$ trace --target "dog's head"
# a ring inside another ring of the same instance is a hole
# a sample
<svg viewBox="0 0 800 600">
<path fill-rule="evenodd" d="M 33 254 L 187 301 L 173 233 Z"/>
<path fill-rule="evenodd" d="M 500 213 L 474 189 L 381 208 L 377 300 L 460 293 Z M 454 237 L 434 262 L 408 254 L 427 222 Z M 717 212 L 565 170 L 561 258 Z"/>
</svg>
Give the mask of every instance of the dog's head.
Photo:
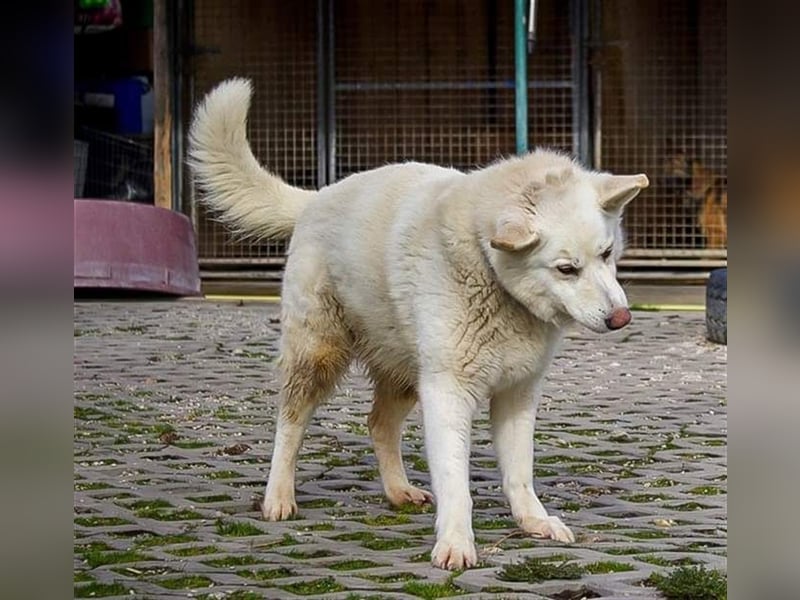
<svg viewBox="0 0 800 600">
<path fill-rule="evenodd" d="M 574 320 L 596 332 L 606 332 L 624 327 L 630 320 L 626 295 L 616 279 L 616 263 L 623 251 L 621 221 L 624 207 L 650 183 L 644 174 L 624 176 L 584 171 L 575 165 L 550 170 L 542 177 L 529 182 L 495 207 L 495 215 L 489 216 L 484 232 L 485 250 L 502 286 L 535 316 L 545 321 L 563 325 Z"/>
</svg>

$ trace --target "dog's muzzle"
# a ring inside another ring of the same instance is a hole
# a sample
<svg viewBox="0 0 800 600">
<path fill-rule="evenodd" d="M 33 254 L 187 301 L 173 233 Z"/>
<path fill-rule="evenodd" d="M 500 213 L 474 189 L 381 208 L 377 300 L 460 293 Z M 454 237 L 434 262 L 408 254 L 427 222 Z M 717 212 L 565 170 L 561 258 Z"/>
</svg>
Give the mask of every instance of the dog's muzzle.
<svg viewBox="0 0 800 600">
<path fill-rule="evenodd" d="M 609 314 L 605 320 L 606 327 L 611 330 L 617 330 L 622 328 L 630 322 L 632 317 L 630 310 L 626 307 L 620 307 L 615 309 Z"/>
</svg>

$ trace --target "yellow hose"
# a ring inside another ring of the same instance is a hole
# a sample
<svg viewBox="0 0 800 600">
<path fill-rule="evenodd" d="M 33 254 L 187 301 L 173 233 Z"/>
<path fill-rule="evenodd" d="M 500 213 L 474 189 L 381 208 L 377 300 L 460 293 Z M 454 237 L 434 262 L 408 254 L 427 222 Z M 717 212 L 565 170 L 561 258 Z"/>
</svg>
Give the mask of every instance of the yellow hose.
<svg viewBox="0 0 800 600">
<path fill-rule="evenodd" d="M 635 303 L 630 306 L 630 310 L 649 311 L 705 311 L 705 305 L 689 304 L 657 304 Z"/>
</svg>

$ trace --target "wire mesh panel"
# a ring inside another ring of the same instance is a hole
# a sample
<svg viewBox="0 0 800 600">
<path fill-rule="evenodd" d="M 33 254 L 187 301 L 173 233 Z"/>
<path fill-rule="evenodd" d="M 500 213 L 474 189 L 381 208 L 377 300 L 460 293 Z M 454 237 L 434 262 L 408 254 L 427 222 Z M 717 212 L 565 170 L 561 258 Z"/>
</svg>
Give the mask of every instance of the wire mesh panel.
<svg viewBox="0 0 800 600">
<path fill-rule="evenodd" d="M 513 3 L 495 1 L 433 0 L 374 2 L 367 0 L 342 0 L 334 3 L 335 43 L 335 177 L 339 179 L 355 172 L 398 161 L 415 160 L 469 169 L 486 164 L 501 156 L 515 153 Z M 569 24 L 570 3 L 553 1 L 539 2 L 539 44 L 529 60 L 529 130 L 532 145 L 545 145 L 573 151 L 572 76 Z"/>
<path fill-rule="evenodd" d="M 604 0 L 595 4 L 598 43 L 593 62 L 597 100 L 595 150 L 598 166 L 618 172 L 647 172 L 652 184 L 628 209 L 625 222 L 629 248 L 628 255 L 686 256 L 725 256 L 727 244 L 727 38 L 726 3 L 720 0 L 697 2 L 686 0 L 663 0 L 659 2 L 632 2 L 621 0 Z"/>
<path fill-rule="evenodd" d="M 88 127 L 81 127 L 75 132 L 76 140 L 76 166 L 75 197 L 119 200 L 152 203 L 154 192 L 153 169 L 153 147 L 152 138 L 143 136 L 126 136 Z"/>
<path fill-rule="evenodd" d="M 192 105 L 221 80 L 234 76 L 248 77 L 253 81 L 254 95 L 248 121 L 248 136 L 256 159 L 291 184 L 305 188 L 317 188 L 316 113 L 316 2 L 312 0 L 295 0 L 288 2 L 253 0 L 195 0 L 193 21 Z M 285 242 L 242 243 L 234 242 L 224 228 L 213 220 L 199 206 L 196 220 L 200 260 L 205 263 L 246 262 L 252 263 L 281 261 L 285 251 Z"/>
</svg>

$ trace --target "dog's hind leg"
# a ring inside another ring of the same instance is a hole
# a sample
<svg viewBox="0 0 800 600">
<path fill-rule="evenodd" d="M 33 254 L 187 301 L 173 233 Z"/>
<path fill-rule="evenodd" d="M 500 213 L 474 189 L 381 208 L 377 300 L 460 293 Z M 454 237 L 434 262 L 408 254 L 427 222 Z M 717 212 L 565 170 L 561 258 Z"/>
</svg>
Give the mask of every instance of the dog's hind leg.
<svg viewBox="0 0 800 600">
<path fill-rule="evenodd" d="M 566 525 L 556 516 L 550 516 L 535 493 L 533 485 L 534 427 L 537 398 L 536 385 L 529 382 L 494 395 L 491 400 L 491 421 L 493 442 L 502 476 L 503 489 L 510 503 L 513 516 L 524 531 L 538 537 L 551 538 L 558 541 L 569 543 L 574 542 L 574 535 Z"/>
<path fill-rule="evenodd" d="M 417 401 L 416 391 L 397 387 L 388 379 L 376 378 L 373 407 L 367 420 L 377 459 L 385 493 L 390 503 L 396 506 L 408 503 L 420 505 L 433 502 L 433 495 L 426 491 L 415 487 L 409 483 L 402 460 L 401 449 L 402 426 L 406 417 Z"/>
<path fill-rule="evenodd" d="M 285 309 L 283 320 L 283 337 L 281 363 L 284 376 L 283 380 L 273 453 L 262 509 L 263 518 L 272 521 L 287 519 L 298 511 L 295 498 L 295 473 L 296 463 L 305 430 L 317 406 L 328 397 L 348 366 L 351 358 L 350 350 L 351 344 L 348 333 L 341 321 L 337 319 L 338 311 L 314 298 L 315 308 L 297 314 Z"/>
</svg>

